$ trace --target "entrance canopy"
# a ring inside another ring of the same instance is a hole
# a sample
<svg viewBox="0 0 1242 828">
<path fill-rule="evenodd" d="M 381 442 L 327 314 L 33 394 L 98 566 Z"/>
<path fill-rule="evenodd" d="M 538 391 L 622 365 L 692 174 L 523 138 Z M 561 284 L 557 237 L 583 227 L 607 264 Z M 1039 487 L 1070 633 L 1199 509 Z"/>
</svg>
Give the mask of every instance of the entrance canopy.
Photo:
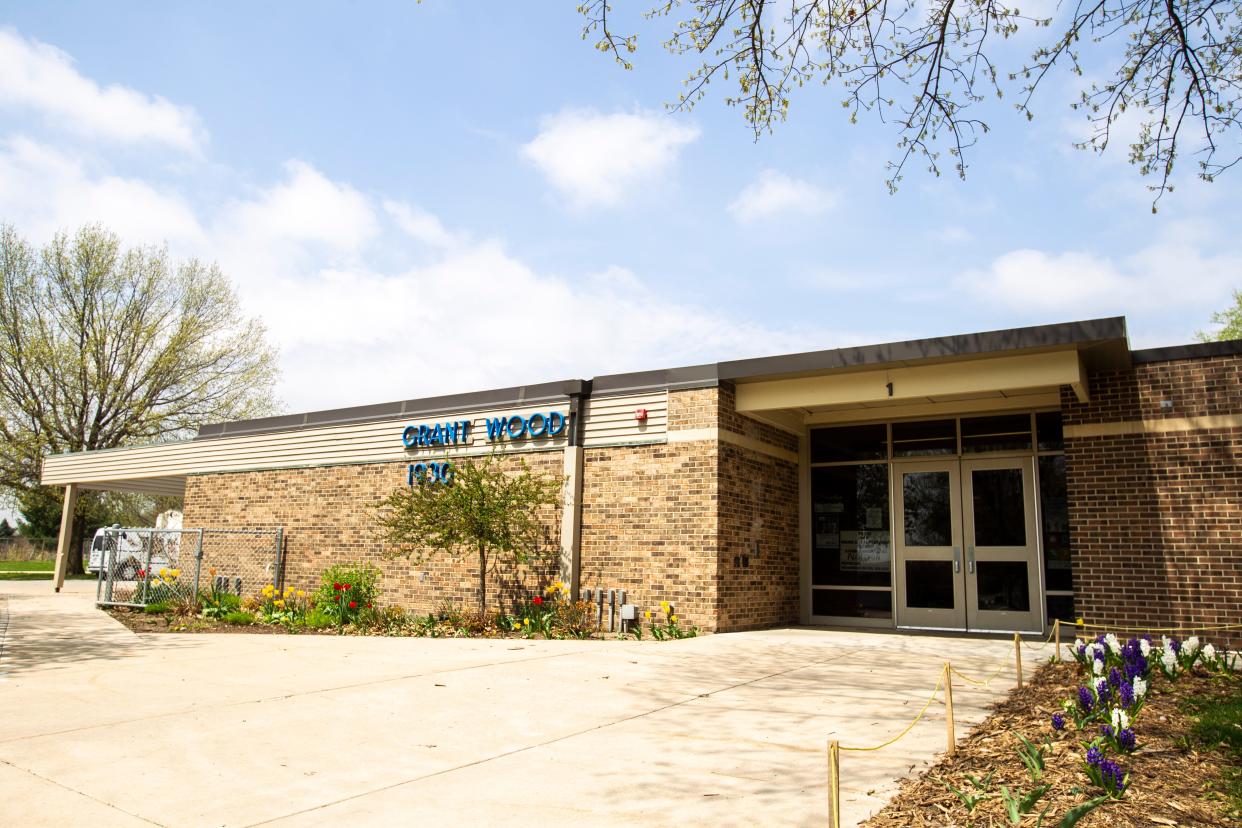
<svg viewBox="0 0 1242 828">
<path fill-rule="evenodd" d="M 1068 385 L 1080 402 L 1089 400 L 1088 372 L 1127 367 L 1130 355 L 1123 318 L 1106 319 L 810 353 L 727 364 L 729 368 L 747 375 L 735 377 L 737 411 L 799 433 L 808 425 L 852 422 L 880 418 L 938 416 L 982 410 L 1001 411 L 1060 406 L 1060 389 Z"/>
</svg>

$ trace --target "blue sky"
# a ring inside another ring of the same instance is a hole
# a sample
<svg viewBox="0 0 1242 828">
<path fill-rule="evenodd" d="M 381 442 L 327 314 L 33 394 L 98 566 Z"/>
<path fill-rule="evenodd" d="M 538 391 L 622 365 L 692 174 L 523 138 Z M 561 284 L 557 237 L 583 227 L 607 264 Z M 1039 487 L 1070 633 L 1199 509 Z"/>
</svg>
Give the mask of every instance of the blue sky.
<svg viewBox="0 0 1242 828">
<path fill-rule="evenodd" d="M 1119 146 L 1101 156 L 1071 148 L 1088 127 L 1069 107 L 1077 79 L 1061 74 L 1045 89 L 1030 125 L 1005 102 L 988 108 L 993 130 L 972 155 L 968 178 L 932 177 L 914 160 L 896 196 L 884 184 L 897 133 L 877 122 L 848 125 L 837 88 L 807 90 L 795 99 L 790 120 L 760 142 L 717 92 L 689 114 L 664 112 L 692 65 L 660 50 L 657 31 L 643 28 L 634 72 L 625 72 L 582 40 L 574 2 L 412 3 L 0 4 L 0 216 L 36 243 L 87 221 L 103 222 L 132 244 L 168 244 L 175 255 L 215 260 L 236 284 L 246 312 L 262 318 L 282 355 L 281 400 L 293 411 L 758 355 L 1124 314 L 1136 347 L 1186 343 L 1241 283 L 1242 244 L 1228 228 L 1242 225 L 1241 172 L 1208 186 L 1184 175 L 1153 217 L 1150 194 Z M 1007 49 L 1028 53 L 1037 41 L 1021 34 Z"/>
</svg>

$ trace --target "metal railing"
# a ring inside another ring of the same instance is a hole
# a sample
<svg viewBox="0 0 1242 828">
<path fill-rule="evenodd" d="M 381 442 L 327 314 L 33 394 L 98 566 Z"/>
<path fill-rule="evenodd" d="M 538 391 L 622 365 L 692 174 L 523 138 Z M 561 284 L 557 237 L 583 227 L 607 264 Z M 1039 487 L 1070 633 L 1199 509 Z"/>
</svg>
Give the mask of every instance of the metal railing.
<svg viewBox="0 0 1242 828">
<path fill-rule="evenodd" d="M 157 603 L 172 603 L 195 600 L 204 587 L 241 594 L 259 591 L 264 584 L 283 585 L 283 529 L 186 529 L 111 528 L 104 530 L 100 549 L 91 549 L 88 566 L 97 573 L 97 605 L 143 607 Z"/>
</svg>

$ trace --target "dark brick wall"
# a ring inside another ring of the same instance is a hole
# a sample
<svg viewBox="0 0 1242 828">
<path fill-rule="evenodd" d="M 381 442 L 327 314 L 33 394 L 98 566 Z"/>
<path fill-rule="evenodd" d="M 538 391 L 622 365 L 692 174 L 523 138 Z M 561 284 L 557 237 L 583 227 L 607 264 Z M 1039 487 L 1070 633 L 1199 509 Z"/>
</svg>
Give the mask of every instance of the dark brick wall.
<svg viewBox="0 0 1242 828">
<path fill-rule="evenodd" d="M 1092 401 L 1081 405 L 1067 389 L 1063 389 L 1069 503 L 1077 613 L 1091 622 L 1143 627 L 1242 624 L 1242 428 L 1189 428 L 1169 422 L 1181 430 L 1109 435 L 1075 435 L 1073 427 L 1242 414 L 1242 357 L 1218 357 L 1136 365 L 1132 370 L 1103 373 L 1090 377 Z M 1161 400 L 1172 400 L 1172 409 L 1161 409 Z M 1226 637 L 1215 632 L 1210 636 L 1219 642 Z"/>
</svg>

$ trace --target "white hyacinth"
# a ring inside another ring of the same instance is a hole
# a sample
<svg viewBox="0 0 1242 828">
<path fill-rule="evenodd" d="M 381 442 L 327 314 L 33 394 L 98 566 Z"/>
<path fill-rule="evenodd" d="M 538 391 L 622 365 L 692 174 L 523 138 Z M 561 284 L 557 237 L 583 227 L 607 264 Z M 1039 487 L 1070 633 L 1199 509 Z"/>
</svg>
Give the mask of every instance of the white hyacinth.
<svg viewBox="0 0 1242 828">
<path fill-rule="evenodd" d="M 1114 633 L 1108 633 L 1105 637 L 1105 642 L 1114 655 L 1120 655 L 1122 648 L 1122 646 Z"/>
<path fill-rule="evenodd" d="M 1136 699 L 1140 699 L 1144 697 L 1148 688 L 1148 684 L 1142 677 L 1136 676 L 1133 681 L 1133 691 Z"/>
<path fill-rule="evenodd" d="M 1167 647 L 1162 651 L 1161 660 L 1162 664 L 1166 672 L 1170 674 L 1175 673 L 1178 665 L 1177 659 L 1176 655 L 1171 648 Z"/>
<path fill-rule="evenodd" d="M 1188 656 L 1194 654 L 1199 649 L 1200 643 L 1198 636 L 1192 636 L 1184 642 L 1183 647 Z"/>
<path fill-rule="evenodd" d="M 1092 659 L 1093 669 L 1093 673 L 1096 675 L 1102 675 L 1104 670 L 1104 663 L 1097 659 Z"/>
<path fill-rule="evenodd" d="M 1115 733 L 1118 734 L 1129 726 L 1130 721 L 1126 712 L 1119 708 L 1112 710 L 1112 725 Z"/>
<path fill-rule="evenodd" d="M 1203 657 L 1210 661 L 1215 659 L 1215 647 L 1210 643 L 1203 646 Z"/>
<path fill-rule="evenodd" d="M 1139 645 L 1141 653 L 1145 657 L 1143 658 L 1149 657 L 1151 649 L 1151 643 L 1145 639 L 1139 639 Z"/>
</svg>

